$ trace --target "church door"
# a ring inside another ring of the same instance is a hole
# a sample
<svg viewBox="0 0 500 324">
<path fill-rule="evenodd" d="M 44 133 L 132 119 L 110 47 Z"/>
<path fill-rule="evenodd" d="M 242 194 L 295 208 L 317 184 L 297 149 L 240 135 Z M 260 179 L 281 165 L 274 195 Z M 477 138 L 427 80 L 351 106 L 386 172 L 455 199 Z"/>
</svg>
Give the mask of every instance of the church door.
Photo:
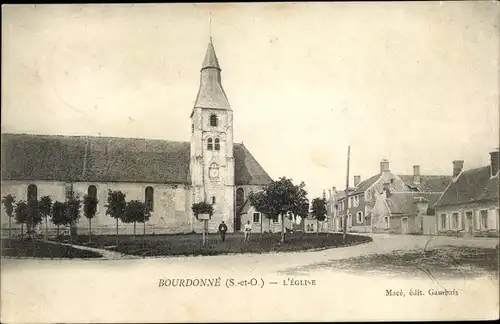
<svg viewBox="0 0 500 324">
<path fill-rule="evenodd" d="M 241 229 L 241 214 L 236 214 L 234 223 L 235 229 L 235 231 L 240 231 Z"/>
</svg>

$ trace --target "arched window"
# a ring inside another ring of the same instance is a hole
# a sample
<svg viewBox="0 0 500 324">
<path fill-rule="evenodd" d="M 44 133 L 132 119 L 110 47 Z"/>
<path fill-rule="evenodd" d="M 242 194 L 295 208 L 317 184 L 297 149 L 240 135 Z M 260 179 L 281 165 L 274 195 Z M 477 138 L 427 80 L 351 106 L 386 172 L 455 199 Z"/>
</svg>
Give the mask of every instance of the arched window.
<svg viewBox="0 0 500 324">
<path fill-rule="evenodd" d="M 152 187 L 150 186 L 148 186 L 145 190 L 145 203 L 146 207 L 148 207 L 150 211 L 154 211 L 154 191 Z"/>
<path fill-rule="evenodd" d="M 208 138 L 207 145 L 207 150 L 213 150 L 213 142 L 212 138 Z"/>
<path fill-rule="evenodd" d="M 212 196 L 212 204 L 215 204 L 216 202 L 216 197 L 214 196 Z"/>
<path fill-rule="evenodd" d="M 191 132 L 194 133 L 194 124 L 192 124 L 191 127 Z"/>
<path fill-rule="evenodd" d="M 215 150 L 219 151 L 220 149 L 220 139 L 218 138 L 215 139 L 215 143 L 214 147 L 215 145 Z"/>
<path fill-rule="evenodd" d="M 30 184 L 27 189 L 27 201 L 36 200 L 37 200 L 37 195 L 38 197 L 37 190 L 37 186 L 34 184 Z"/>
<path fill-rule="evenodd" d="M 363 223 L 363 213 L 362 211 L 358 211 L 356 215 L 357 217 L 357 223 Z"/>
<path fill-rule="evenodd" d="M 244 189 L 242 188 L 238 188 L 236 192 L 236 205 L 238 206 L 242 206 L 244 203 L 245 198 L 244 195 Z"/>
<path fill-rule="evenodd" d="M 211 115 L 210 116 L 210 126 L 215 127 L 217 126 L 218 122 L 218 120 L 217 115 L 213 114 Z"/>
<path fill-rule="evenodd" d="M 96 186 L 92 185 L 91 184 L 88 188 L 87 195 L 90 197 L 97 197 L 97 190 Z"/>
</svg>

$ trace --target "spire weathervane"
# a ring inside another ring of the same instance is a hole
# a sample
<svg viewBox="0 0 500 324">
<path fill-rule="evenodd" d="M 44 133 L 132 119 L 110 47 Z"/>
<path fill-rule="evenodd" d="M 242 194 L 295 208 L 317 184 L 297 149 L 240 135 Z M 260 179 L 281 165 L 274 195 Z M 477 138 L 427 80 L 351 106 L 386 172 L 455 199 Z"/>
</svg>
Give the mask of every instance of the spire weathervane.
<svg viewBox="0 0 500 324">
<path fill-rule="evenodd" d="M 212 21 L 211 12 L 209 12 L 209 34 L 211 39 L 212 35 L 211 37 L 212 24 Z"/>
</svg>

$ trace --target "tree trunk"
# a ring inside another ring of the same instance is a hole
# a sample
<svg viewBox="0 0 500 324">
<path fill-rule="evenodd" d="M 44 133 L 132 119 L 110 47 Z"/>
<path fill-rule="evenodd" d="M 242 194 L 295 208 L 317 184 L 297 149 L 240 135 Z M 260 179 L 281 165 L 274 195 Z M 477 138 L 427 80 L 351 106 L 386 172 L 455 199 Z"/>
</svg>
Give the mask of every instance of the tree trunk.
<svg viewBox="0 0 500 324">
<path fill-rule="evenodd" d="M 58 239 L 59 235 L 59 232 L 60 226 L 61 225 L 57 224 L 57 233 L 56 234 Z"/>
<path fill-rule="evenodd" d="M 118 245 L 119 232 L 118 227 L 119 226 L 118 223 L 118 218 L 116 218 L 116 245 Z"/>
<path fill-rule="evenodd" d="M 48 240 L 48 222 L 47 218 L 49 217 L 45 216 L 45 239 Z"/>
<path fill-rule="evenodd" d="M 12 228 L 11 224 L 11 220 L 12 218 L 10 215 L 9 218 L 9 248 L 11 248 L 11 226 Z"/>
<path fill-rule="evenodd" d="M 145 217 L 143 220 L 143 233 L 142 244 L 144 250 L 145 242 L 146 228 Z"/>
<path fill-rule="evenodd" d="M 89 244 L 91 241 L 91 218 L 89 218 Z"/>
<path fill-rule="evenodd" d="M 24 225 L 25 224 L 21 223 L 21 237 L 22 241 L 24 237 Z"/>
<path fill-rule="evenodd" d="M 317 218 L 317 235 L 319 235 L 319 221 Z"/>
<path fill-rule="evenodd" d="M 264 215 L 260 214 L 260 233 L 262 236 L 263 230 L 263 223 L 262 216 Z"/>
<path fill-rule="evenodd" d="M 285 237 L 285 227 L 284 220 L 284 216 L 282 213 L 281 218 L 281 243 L 284 243 Z"/>
<path fill-rule="evenodd" d="M 271 218 L 267 219 L 269 220 L 269 232 L 272 233 L 271 226 Z"/>
<path fill-rule="evenodd" d="M 136 221 L 134 221 L 134 227 L 133 236 L 135 239 L 136 233 Z"/>
</svg>

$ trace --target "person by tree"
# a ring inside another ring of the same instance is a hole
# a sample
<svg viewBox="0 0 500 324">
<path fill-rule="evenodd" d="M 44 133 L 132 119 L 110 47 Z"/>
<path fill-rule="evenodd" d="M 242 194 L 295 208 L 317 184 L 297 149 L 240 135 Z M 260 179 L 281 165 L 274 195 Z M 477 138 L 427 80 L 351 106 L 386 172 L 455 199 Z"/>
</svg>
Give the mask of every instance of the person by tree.
<svg viewBox="0 0 500 324">
<path fill-rule="evenodd" d="M 221 241 L 224 242 L 225 242 L 225 236 L 228 229 L 227 226 L 224 221 L 222 221 L 219 226 L 218 230 L 221 236 Z"/>
<path fill-rule="evenodd" d="M 91 228 L 92 220 L 95 216 L 97 211 L 98 201 L 97 197 L 96 197 L 92 195 L 85 195 L 83 201 L 84 216 L 88 219 L 89 223 L 89 242 L 91 242 Z"/>
<path fill-rule="evenodd" d="M 244 227 L 244 241 L 247 242 L 250 240 L 250 236 L 252 228 L 250 221 L 247 221 L 247 222 Z"/>
<path fill-rule="evenodd" d="M 39 206 L 39 210 L 41 214 L 45 220 L 45 239 L 49 238 L 48 237 L 48 219 L 51 214 L 52 210 L 52 200 L 50 196 L 42 196 L 40 200 Z"/>
<path fill-rule="evenodd" d="M 9 247 L 11 247 L 11 239 L 12 223 L 12 219 L 14 211 L 15 197 L 10 194 L 8 194 L 2 198 L 2 203 L 4 207 L 4 209 L 9 219 L 9 230 L 8 228 L 9 236 Z"/>
<path fill-rule="evenodd" d="M 311 207 L 311 211 L 313 218 L 315 218 L 317 222 L 317 233 L 319 233 L 319 222 L 323 222 L 326 218 L 327 211 L 326 206 L 326 199 L 317 197 L 312 200 Z"/>
</svg>

